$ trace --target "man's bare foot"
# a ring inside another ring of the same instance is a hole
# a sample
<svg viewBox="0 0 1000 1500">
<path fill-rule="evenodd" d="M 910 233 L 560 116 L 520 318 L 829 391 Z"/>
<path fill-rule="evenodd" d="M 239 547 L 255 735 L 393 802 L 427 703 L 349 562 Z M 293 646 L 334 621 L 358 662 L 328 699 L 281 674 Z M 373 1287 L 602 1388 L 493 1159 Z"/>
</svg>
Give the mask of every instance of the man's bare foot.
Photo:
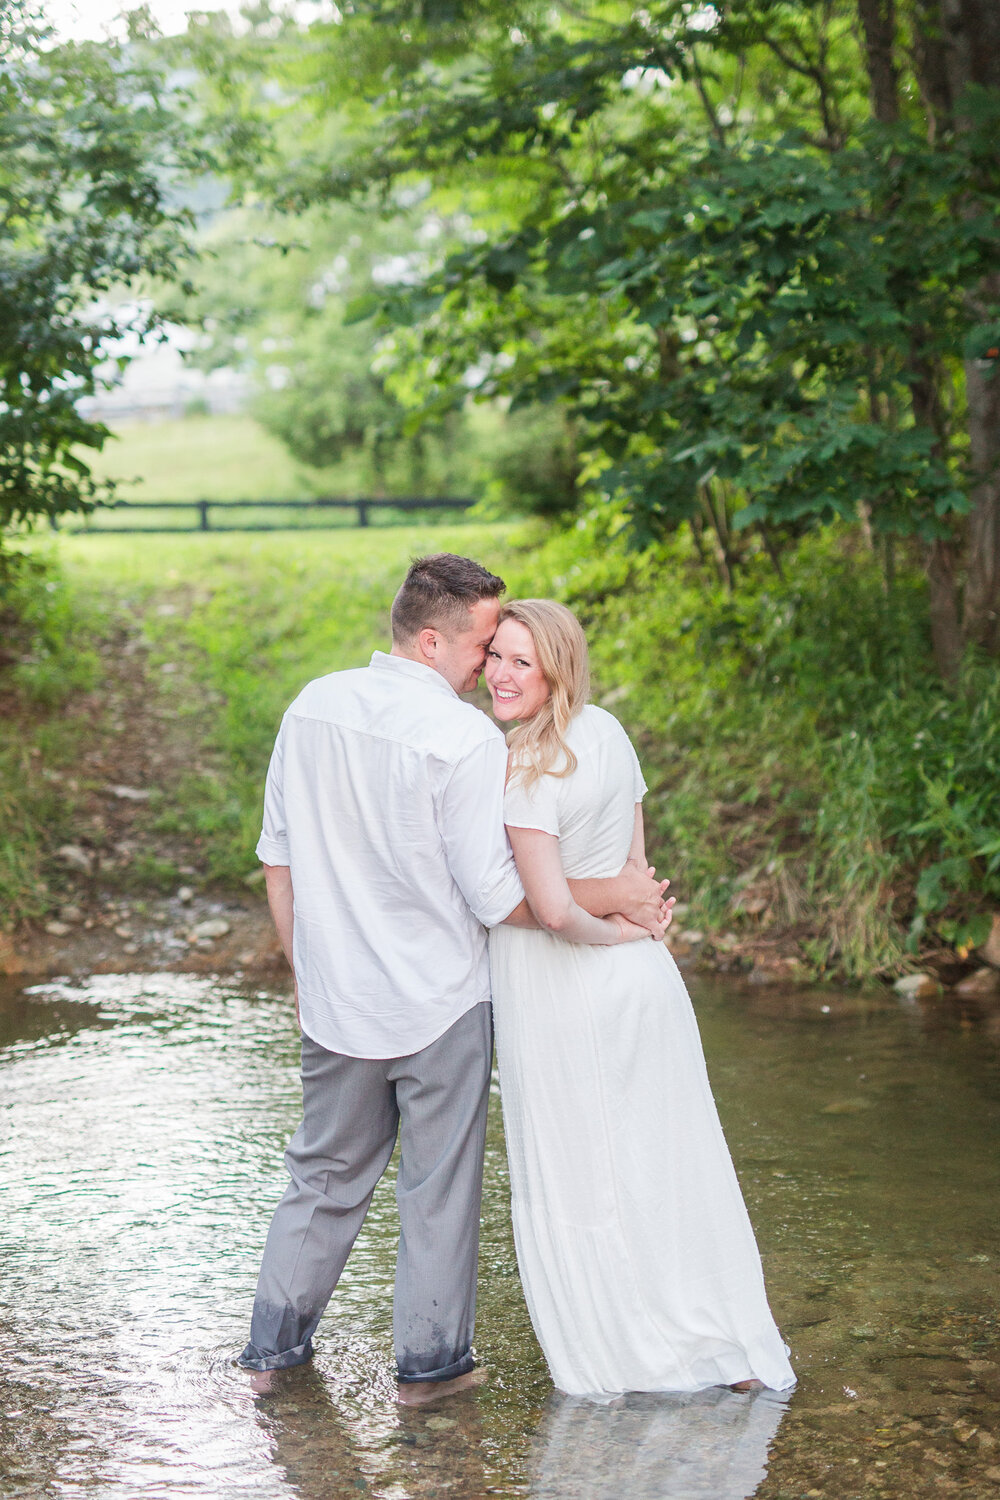
<svg viewBox="0 0 1000 1500">
<path fill-rule="evenodd" d="M 400 1405 L 409 1406 L 421 1406 L 453 1394 L 482 1385 L 488 1380 L 488 1372 L 481 1367 L 449 1380 L 420 1382 L 401 1382 L 398 1387 L 398 1400 Z"/>
<path fill-rule="evenodd" d="M 249 1378 L 250 1389 L 256 1394 L 269 1394 L 274 1387 L 276 1372 L 272 1370 L 252 1371 Z"/>
<path fill-rule="evenodd" d="M 735 1392 L 741 1393 L 764 1389 L 764 1384 L 761 1380 L 753 1378 L 731 1384 L 729 1388 Z"/>
</svg>

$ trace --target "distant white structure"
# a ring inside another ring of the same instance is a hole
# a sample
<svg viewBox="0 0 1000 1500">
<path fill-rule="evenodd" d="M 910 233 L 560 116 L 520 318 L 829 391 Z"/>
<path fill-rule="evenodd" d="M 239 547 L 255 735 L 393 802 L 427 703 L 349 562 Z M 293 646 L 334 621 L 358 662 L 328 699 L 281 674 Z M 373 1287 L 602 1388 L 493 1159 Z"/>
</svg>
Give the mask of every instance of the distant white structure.
<svg viewBox="0 0 1000 1500">
<path fill-rule="evenodd" d="M 164 340 L 141 345 L 136 338 L 126 338 L 116 343 L 109 353 L 130 355 L 130 362 L 111 387 L 79 401 L 78 406 L 83 416 L 115 426 L 131 421 L 152 422 L 185 416 L 193 407 L 214 414 L 233 414 L 244 410 L 251 389 L 246 374 L 228 366 L 206 372 L 186 362 L 183 355 L 197 345 L 197 334 L 181 325 L 168 325 L 164 330 Z M 110 379 L 116 370 L 112 359 L 100 372 Z"/>
</svg>

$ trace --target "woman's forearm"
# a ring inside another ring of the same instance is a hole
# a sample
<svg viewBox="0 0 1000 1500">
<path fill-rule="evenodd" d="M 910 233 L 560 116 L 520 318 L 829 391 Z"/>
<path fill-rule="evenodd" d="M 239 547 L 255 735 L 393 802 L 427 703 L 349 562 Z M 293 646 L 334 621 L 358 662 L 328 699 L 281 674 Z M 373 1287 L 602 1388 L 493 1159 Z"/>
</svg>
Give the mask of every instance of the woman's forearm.
<svg viewBox="0 0 1000 1500">
<path fill-rule="evenodd" d="M 575 902 L 567 890 L 567 900 L 557 903 L 539 903 L 538 909 L 532 905 L 532 910 L 541 927 L 567 941 L 588 944 L 611 944 L 621 940 L 621 929 L 611 917 L 599 917 L 591 915 Z"/>
</svg>

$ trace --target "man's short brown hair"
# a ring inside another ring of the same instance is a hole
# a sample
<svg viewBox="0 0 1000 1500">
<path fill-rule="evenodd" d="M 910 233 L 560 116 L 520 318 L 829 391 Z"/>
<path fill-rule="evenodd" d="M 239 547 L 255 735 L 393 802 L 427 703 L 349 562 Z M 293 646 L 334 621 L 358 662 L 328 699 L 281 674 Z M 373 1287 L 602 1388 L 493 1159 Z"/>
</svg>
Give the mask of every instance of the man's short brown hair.
<svg viewBox="0 0 1000 1500">
<path fill-rule="evenodd" d="M 479 600 L 499 598 L 506 586 L 503 580 L 471 559 L 448 553 L 439 553 L 414 560 L 394 600 L 391 613 L 392 635 L 395 644 L 411 643 L 421 629 L 434 628 L 446 633 L 465 629 L 469 623 L 468 612 Z"/>
</svg>

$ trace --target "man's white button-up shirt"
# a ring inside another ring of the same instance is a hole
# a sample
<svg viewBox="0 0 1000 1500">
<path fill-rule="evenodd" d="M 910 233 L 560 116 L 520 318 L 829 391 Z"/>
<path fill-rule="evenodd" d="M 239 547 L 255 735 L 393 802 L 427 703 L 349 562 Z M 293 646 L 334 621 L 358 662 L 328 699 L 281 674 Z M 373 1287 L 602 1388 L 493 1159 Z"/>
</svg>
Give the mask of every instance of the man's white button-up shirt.
<svg viewBox="0 0 1000 1500">
<path fill-rule="evenodd" d="M 490 1000 L 485 928 L 502 922 L 524 895 L 503 827 L 506 745 L 502 734 L 482 712 L 460 699 L 442 675 L 415 661 L 375 652 L 369 667 L 334 673 L 309 683 L 284 715 L 270 764 L 258 856 L 265 864 L 290 866 L 294 900 L 294 959 L 303 1032 L 328 1050 L 369 1059 L 409 1055 L 432 1043 L 473 1005 Z"/>
</svg>

